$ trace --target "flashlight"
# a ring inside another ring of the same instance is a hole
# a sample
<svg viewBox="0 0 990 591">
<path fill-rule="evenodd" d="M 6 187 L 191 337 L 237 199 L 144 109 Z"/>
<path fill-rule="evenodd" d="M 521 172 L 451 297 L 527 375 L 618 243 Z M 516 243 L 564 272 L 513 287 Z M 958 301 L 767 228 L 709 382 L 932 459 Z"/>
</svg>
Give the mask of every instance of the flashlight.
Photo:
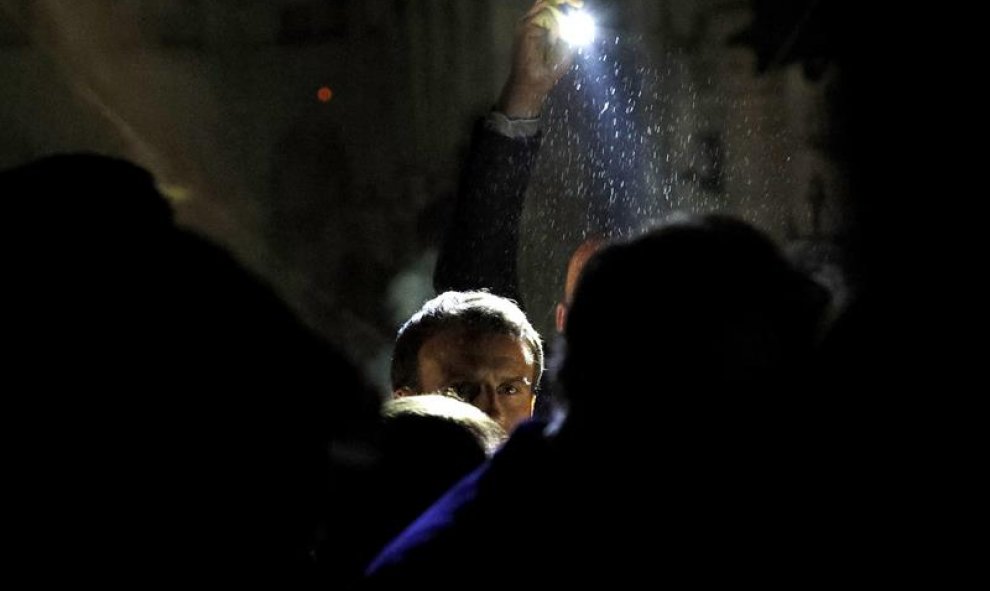
<svg viewBox="0 0 990 591">
<path fill-rule="evenodd" d="M 588 45 L 594 41 L 596 34 L 596 26 L 594 20 L 588 12 L 576 9 L 561 13 L 558 22 L 560 38 L 573 47 L 583 47 Z"/>
</svg>

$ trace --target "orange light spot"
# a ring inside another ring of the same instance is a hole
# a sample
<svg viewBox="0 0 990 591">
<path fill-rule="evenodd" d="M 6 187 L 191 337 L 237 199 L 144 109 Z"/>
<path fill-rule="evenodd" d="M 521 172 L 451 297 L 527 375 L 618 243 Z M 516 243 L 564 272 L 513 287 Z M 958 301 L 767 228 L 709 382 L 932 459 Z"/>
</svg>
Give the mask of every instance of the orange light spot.
<svg viewBox="0 0 990 591">
<path fill-rule="evenodd" d="M 317 93 L 317 97 L 320 102 L 326 103 L 330 101 L 333 97 L 333 93 L 331 89 L 327 86 L 323 86 L 318 89 Z"/>
</svg>

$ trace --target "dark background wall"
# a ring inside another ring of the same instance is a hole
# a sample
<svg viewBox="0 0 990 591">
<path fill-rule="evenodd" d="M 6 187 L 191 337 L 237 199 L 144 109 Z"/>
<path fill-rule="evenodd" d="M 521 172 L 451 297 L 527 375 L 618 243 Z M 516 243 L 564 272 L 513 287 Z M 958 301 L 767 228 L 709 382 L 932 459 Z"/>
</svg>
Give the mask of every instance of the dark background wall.
<svg viewBox="0 0 990 591">
<path fill-rule="evenodd" d="M 221 242 L 276 287 L 308 323 L 353 354 L 373 376 L 382 379 L 395 329 L 431 292 L 429 275 L 473 121 L 492 105 L 507 71 L 513 26 L 529 0 L 0 0 L 0 168 L 54 152 L 88 150 L 131 158 L 152 170 L 173 200 L 182 222 Z M 824 98 L 831 82 L 829 71 L 813 78 L 794 65 L 757 76 L 753 51 L 728 41 L 752 20 L 748 1 L 627 0 L 587 3 L 600 19 L 600 51 L 560 83 L 546 114 L 546 140 L 528 196 L 521 254 L 523 287 L 532 317 L 543 334 L 552 333 L 552 311 L 569 253 L 587 231 L 631 231 L 676 209 L 722 210 L 745 216 L 788 244 L 827 242 L 841 226 L 843 187 L 827 149 Z M 332 89 L 330 101 L 317 98 L 321 87 Z"/>
</svg>

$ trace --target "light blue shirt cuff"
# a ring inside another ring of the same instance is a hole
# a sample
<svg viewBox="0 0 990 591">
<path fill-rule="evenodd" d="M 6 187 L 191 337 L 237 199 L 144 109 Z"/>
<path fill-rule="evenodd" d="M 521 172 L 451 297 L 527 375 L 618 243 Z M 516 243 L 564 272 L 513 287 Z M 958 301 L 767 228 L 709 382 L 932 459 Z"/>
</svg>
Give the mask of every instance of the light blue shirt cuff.
<svg viewBox="0 0 990 591">
<path fill-rule="evenodd" d="M 540 118 L 522 118 L 516 119 L 507 117 L 504 113 L 492 110 L 486 118 L 484 123 L 487 129 L 509 138 L 530 138 L 536 136 L 539 131 Z"/>
</svg>

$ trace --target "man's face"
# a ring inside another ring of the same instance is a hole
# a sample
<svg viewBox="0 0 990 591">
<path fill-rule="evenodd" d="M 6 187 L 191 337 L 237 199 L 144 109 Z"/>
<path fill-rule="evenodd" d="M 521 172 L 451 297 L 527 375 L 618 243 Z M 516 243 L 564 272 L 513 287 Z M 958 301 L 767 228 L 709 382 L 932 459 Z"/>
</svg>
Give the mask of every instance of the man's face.
<svg viewBox="0 0 990 591">
<path fill-rule="evenodd" d="M 535 366 L 533 354 L 522 339 L 503 334 L 477 333 L 460 330 L 446 330 L 426 340 L 418 353 L 418 367 L 421 392 L 433 392 L 448 389 L 454 390 L 460 396 L 486 413 L 509 433 L 517 424 L 532 416 L 535 399 L 534 389 Z"/>
</svg>

